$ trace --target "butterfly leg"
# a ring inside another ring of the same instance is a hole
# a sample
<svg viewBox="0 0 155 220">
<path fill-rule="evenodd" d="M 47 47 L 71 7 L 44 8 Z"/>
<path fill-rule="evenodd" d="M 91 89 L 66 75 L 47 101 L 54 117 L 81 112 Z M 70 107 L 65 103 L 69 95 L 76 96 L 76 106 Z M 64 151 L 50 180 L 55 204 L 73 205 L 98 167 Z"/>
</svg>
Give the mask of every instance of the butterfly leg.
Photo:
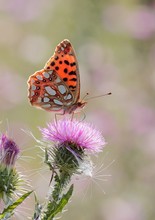
<svg viewBox="0 0 155 220">
<path fill-rule="evenodd" d="M 83 119 L 80 121 L 84 121 L 86 117 L 86 115 L 84 111 L 83 110 L 81 111 L 83 114 Z"/>
<path fill-rule="evenodd" d="M 55 114 L 55 121 L 57 125 L 57 115 L 59 114 Z"/>
<path fill-rule="evenodd" d="M 78 114 L 78 116 L 82 111 L 83 114 L 83 118 L 79 121 L 84 121 L 86 117 L 86 115 L 84 111 L 82 110 L 81 112 L 77 112 L 76 115 Z M 72 121 L 75 113 L 73 112 L 71 117 L 71 121 Z M 80 117 L 81 116 L 79 116 L 79 117 Z"/>
<path fill-rule="evenodd" d="M 57 125 L 57 116 L 61 116 L 59 115 L 64 116 L 65 115 L 65 111 L 64 109 L 63 113 L 56 113 L 55 116 L 55 121 Z"/>
<path fill-rule="evenodd" d="M 74 112 L 72 112 L 71 117 L 71 121 L 73 121 L 74 116 Z"/>
</svg>

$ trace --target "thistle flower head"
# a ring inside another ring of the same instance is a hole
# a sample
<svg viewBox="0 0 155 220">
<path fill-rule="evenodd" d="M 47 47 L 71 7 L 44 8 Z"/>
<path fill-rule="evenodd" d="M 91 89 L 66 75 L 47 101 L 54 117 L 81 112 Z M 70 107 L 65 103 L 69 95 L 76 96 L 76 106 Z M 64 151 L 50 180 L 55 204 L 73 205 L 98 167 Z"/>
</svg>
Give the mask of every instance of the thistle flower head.
<svg viewBox="0 0 155 220">
<path fill-rule="evenodd" d="M 68 191 L 64 196 L 63 191 L 66 188 L 74 174 L 85 174 L 91 176 L 93 165 L 89 157 L 88 153 L 96 153 L 100 152 L 105 144 L 105 141 L 103 137 L 100 132 L 96 130 L 93 126 L 87 123 L 80 121 L 80 122 L 75 119 L 71 120 L 64 117 L 62 120 L 56 121 L 47 125 L 47 128 L 40 128 L 42 133 L 43 139 L 49 143 L 51 142 L 55 145 L 51 147 L 51 143 L 45 150 L 45 162 L 49 167 L 53 171 L 50 184 L 54 178 L 54 189 L 52 192 L 52 199 L 49 200 L 51 201 L 48 205 L 47 211 L 45 213 L 46 216 L 53 216 L 49 214 L 55 205 L 55 204 L 59 204 L 63 205 L 61 201 L 68 201 L 72 193 L 73 186 L 70 187 Z M 58 210 L 57 205 L 55 210 Z"/>
<path fill-rule="evenodd" d="M 40 129 L 42 133 L 44 139 L 50 141 L 55 142 L 59 144 L 67 143 L 71 143 L 78 147 L 91 153 L 96 153 L 100 152 L 105 144 L 105 141 L 103 137 L 99 131 L 97 130 L 91 125 L 87 123 L 77 121 L 76 119 L 72 120 L 68 119 L 63 119 L 56 122 L 48 124 L 47 128 L 44 128 Z"/>
<path fill-rule="evenodd" d="M 19 149 L 15 142 L 4 134 L 3 133 L 0 137 L 0 199 L 2 198 L 6 205 L 9 202 L 12 197 L 18 186 L 20 181 L 19 176 L 15 168 L 14 167 L 15 162 L 19 153 Z"/>
<path fill-rule="evenodd" d="M 8 138 L 5 134 L 2 134 L 0 138 L 0 164 L 2 164 L 6 166 L 13 166 L 19 153 L 19 149 L 17 145 L 13 140 Z"/>
<path fill-rule="evenodd" d="M 105 144 L 105 141 L 103 137 L 100 132 L 96 130 L 93 126 L 87 123 L 80 121 L 80 122 L 75 119 L 72 120 L 64 118 L 64 119 L 48 124 L 47 128 L 42 128 L 40 129 L 42 133 L 44 140 L 54 143 L 54 147 L 50 147 L 47 151 L 46 158 L 45 162 L 49 165 L 50 169 L 52 166 L 59 168 L 62 173 L 62 171 L 68 172 L 70 176 L 75 173 L 85 173 L 84 169 L 86 160 L 91 160 L 88 157 L 87 153 L 96 153 L 100 152 Z"/>
</svg>

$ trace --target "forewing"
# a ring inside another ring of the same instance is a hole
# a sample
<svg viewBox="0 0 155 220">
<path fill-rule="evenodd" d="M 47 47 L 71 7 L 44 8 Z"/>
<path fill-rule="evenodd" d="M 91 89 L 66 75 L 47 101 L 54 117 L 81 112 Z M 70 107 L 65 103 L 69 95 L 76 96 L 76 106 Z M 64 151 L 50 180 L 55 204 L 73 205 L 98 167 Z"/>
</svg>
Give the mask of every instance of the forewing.
<svg viewBox="0 0 155 220">
<path fill-rule="evenodd" d="M 73 97 L 73 103 L 75 103 L 79 100 L 80 92 L 80 78 L 79 73 L 78 64 L 74 50 L 69 40 L 63 40 L 56 48 L 53 56 L 49 59 L 44 68 L 46 70 L 55 70 L 58 75 L 62 80 L 68 88 Z"/>
</svg>

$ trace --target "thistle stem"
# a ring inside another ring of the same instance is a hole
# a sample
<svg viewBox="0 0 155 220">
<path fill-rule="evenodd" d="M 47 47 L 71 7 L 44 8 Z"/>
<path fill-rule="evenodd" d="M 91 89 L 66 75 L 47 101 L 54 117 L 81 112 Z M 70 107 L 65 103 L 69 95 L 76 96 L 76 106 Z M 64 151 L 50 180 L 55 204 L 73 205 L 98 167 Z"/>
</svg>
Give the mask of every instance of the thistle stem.
<svg viewBox="0 0 155 220">
<path fill-rule="evenodd" d="M 51 198 L 49 201 L 48 206 L 47 204 L 47 209 L 44 215 L 42 220 L 52 220 L 54 217 L 58 212 L 58 210 L 60 210 L 62 205 L 61 201 L 65 196 L 63 193 L 63 192 L 67 186 L 70 181 L 71 177 L 71 176 L 68 172 L 62 171 L 60 171 L 59 174 L 55 172 L 54 180 L 55 178 L 54 190 L 52 191 Z"/>
<path fill-rule="evenodd" d="M 57 173 L 55 176 L 55 184 L 54 189 L 52 193 L 52 197 L 55 202 L 56 202 L 60 200 L 62 191 L 63 191 L 70 181 L 71 177 L 72 176 L 68 173 L 63 171 L 61 171 L 59 175 Z"/>
</svg>

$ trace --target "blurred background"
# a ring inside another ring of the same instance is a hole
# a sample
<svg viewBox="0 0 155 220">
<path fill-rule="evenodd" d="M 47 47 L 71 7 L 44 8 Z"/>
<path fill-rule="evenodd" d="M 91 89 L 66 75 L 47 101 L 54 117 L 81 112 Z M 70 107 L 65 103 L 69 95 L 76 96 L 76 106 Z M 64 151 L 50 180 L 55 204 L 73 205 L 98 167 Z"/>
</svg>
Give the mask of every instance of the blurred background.
<svg viewBox="0 0 155 220">
<path fill-rule="evenodd" d="M 73 197 L 62 216 L 62 220 L 70 220 L 74 219 L 85 220 L 155 220 L 155 214 L 155 100 L 155 0 L 119 0 L 115 1 L 93 0 L 65 0 L 1 0 L 0 7 L 0 125 L 1 132 L 5 132 L 17 142 L 21 149 L 21 155 L 18 161 L 18 169 L 30 182 L 32 189 L 36 190 L 40 202 L 44 202 L 44 198 L 47 194 L 49 181 L 51 175 L 43 161 L 43 154 L 33 137 L 27 133 L 32 132 L 37 139 L 41 139 L 41 135 L 38 129 L 54 119 L 54 114 L 37 109 L 29 104 L 27 97 L 27 78 L 36 71 L 43 68 L 45 63 L 53 53 L 57 44 L 66 38 L 71 41 L 75 49 L 79 64 L 81 81 L 81 98 L 89 91 L 90 96 L 101 95 L 107 92 L 112 92 L 111 96 L 103 97 L 89 101 L 84 111 L 86 115 L 86 121 L 93 123 L 103 134 L 108 143 L 104 149 L 97 157 L 92 158 L 96 167 L 92 178 L 75 178 L 76 185 Z M 33 213 L 34 199 L 32 195 L 17 212 L 14 219 L 26 219 Z"/>
</svg>

